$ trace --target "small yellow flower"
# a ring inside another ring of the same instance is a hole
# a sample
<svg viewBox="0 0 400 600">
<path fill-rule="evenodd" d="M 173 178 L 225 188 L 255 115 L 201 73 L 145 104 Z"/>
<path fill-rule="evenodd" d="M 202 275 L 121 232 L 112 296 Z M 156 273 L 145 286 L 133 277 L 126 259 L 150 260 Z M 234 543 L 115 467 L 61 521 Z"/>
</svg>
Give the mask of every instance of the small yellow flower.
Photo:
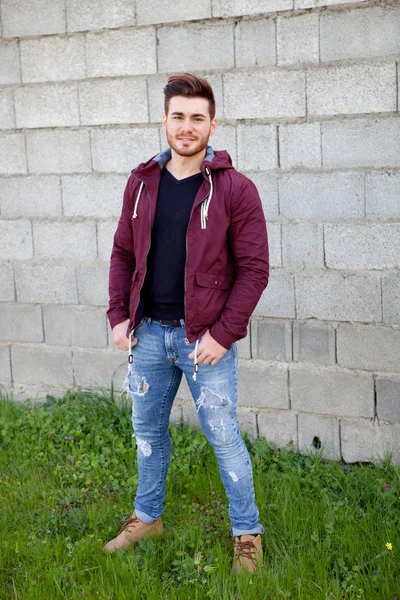
<svg viewBox="0 0 400 600">
<path fill-rule="evenodd" d="M 392 548 L 392 543 L 386 543 L 386 546 L 387 550 L 392 551 L 393 547 Z"/>
</svg>

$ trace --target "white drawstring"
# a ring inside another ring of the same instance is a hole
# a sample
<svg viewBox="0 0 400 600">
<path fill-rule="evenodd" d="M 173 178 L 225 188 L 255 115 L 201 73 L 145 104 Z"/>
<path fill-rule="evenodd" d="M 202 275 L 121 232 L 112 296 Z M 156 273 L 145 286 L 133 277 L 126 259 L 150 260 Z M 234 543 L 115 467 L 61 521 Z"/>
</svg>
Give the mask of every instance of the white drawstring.
<svg viewBox="0 0 400 600">
<path fill-rule="evenodd" d="M 203 202 L 201 206 L 201 227 L 202 229 L 206 229 L 207 222 L 206 224 L 206 222 L 208 218 L 208 211 L 210 203 L 212 198 L 213 192 L 213 186 L 211 174 L 211 171 L 208 166 L 206 166 L 205 171 L 209 179 L 210 187 L 210 191 L 208 196 Z"/>
<path fill-rule="evenodd" d="M 138 194 L 137 195 L 134 207 L 134 212 L 132 216 L 132 220 L 133 219 L 137 218 L 137 210 L 141 193 L 144 185 L 144 182 L 141 182 L 141 183 Z"/>
<path fill-rule="evenodd" d="M 198 369 L 197 356 L 197 355 L 199 340 L 197 340 L 195 345 L 194 356 L 194 372 L 192 377 L 195 383 L 196 383 Z"/>
<path fill-rule="evenodd" d="M 129 334 L 129 340 L 128 345 L 129 343 L 128 352 L 128 372 L 130 372 L 132 368 L 133 357 L 132 348 L 132 339 L 133 331 L 135 330 L 131 330 Z"/>
</svg>

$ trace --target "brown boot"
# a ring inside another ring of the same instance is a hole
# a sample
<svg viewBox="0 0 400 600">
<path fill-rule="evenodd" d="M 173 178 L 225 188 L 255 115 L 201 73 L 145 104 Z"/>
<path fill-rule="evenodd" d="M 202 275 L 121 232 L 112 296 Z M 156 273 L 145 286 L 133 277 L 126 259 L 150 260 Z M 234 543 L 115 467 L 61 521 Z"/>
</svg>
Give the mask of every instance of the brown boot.
<svg viewBox="0 0 400 600">
<path fill-rule="evenodd" d="M 123 525 L 116 537 L 111 540 L 104 546 L 104 550 L 110 552 L 114 552 L 117 550 L 128 550 L 133 545 L 137 544 L 138 540 L 157 535 L 163 535 L 164 531 L 161 517 L 149 525 L 143 522 L 136 517 L 135 511 L 130 518 L 125 521 L 122 521 Z"/>
<path fill-rule="evenodd" d="M 262 563 L 263 556 L 261 535 L 259 534 L 255 537 L 248 535 L 242 535 L 241 538 L 235 537 L 234 552 L 234 559 L 233 570 L 237 572 L 246 571 L 252 573 L 257 569 L 255 568 Z"/>
</svg>

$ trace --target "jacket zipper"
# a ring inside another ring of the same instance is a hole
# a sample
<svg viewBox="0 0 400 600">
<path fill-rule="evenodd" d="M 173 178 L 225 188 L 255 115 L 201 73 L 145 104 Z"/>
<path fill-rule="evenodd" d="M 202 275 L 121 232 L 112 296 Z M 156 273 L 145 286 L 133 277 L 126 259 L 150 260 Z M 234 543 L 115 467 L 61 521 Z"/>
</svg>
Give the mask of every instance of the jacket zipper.
<svg viewBox="0 0 400 600">
<path fill-rule="evenodd" d="M 186 249 L 186 256 L 184 274 L 184 309 L 185 325 L 186 323 L 186 268 L 188 257 L 188 239 L 187 241 L 188 236 L 188 232 L 192 218 L 192 217 L 194 210 L 194 202 L 193 204 L 189 219 L 188 227 L 187 228 L 185 241 Z M 187 346 L 191 344 L 186 336 L 186 327 L 185 329 L 185 336 L 184 340 Z M 207 199 L 207 195 L 202 201 L 199 206 L 201 206 L 203 202 Z M 205 181 L 208 181 L 205 179 L 204 177 Z"/>
<path fill-rule="evenodd" d="M 145 278 L 147 271 L 147 260 L 151 245 L 151 214 L 150 197 L 148 192 L 147 185 L 141 180 L 135 176 L 134 177 L 145 187 L 148 200 L 148 214 L 149 236 L 149 245 L 146 254 L 145 266 L 145 270 L 143 279 L 139 292 L 139 304 L 140 302 L 140 293 L 142 288 L 144 284 Z M 131 331 L 131 335 L 135 334 L 134 333 L 135 327 L 133 327 Z M 134 320 L 135 318 L 136 312 L 137 310 L 137 306 L 136 305 L 134 316 Z"/>
</svg>

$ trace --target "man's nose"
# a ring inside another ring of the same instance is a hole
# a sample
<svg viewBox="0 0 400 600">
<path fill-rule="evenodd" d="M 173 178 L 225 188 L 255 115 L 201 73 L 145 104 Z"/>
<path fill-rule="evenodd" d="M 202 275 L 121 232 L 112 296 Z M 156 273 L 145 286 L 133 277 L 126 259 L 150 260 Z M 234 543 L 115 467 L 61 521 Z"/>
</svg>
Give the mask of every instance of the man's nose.
<svg viewBox="0 0 400 600">
<path fill-rule="evenodd" d="M 191 131 L 192 129 L 192 123 L 189 119 L 182 122 L 182 129 L 185 131 Z"/>
</svg>

